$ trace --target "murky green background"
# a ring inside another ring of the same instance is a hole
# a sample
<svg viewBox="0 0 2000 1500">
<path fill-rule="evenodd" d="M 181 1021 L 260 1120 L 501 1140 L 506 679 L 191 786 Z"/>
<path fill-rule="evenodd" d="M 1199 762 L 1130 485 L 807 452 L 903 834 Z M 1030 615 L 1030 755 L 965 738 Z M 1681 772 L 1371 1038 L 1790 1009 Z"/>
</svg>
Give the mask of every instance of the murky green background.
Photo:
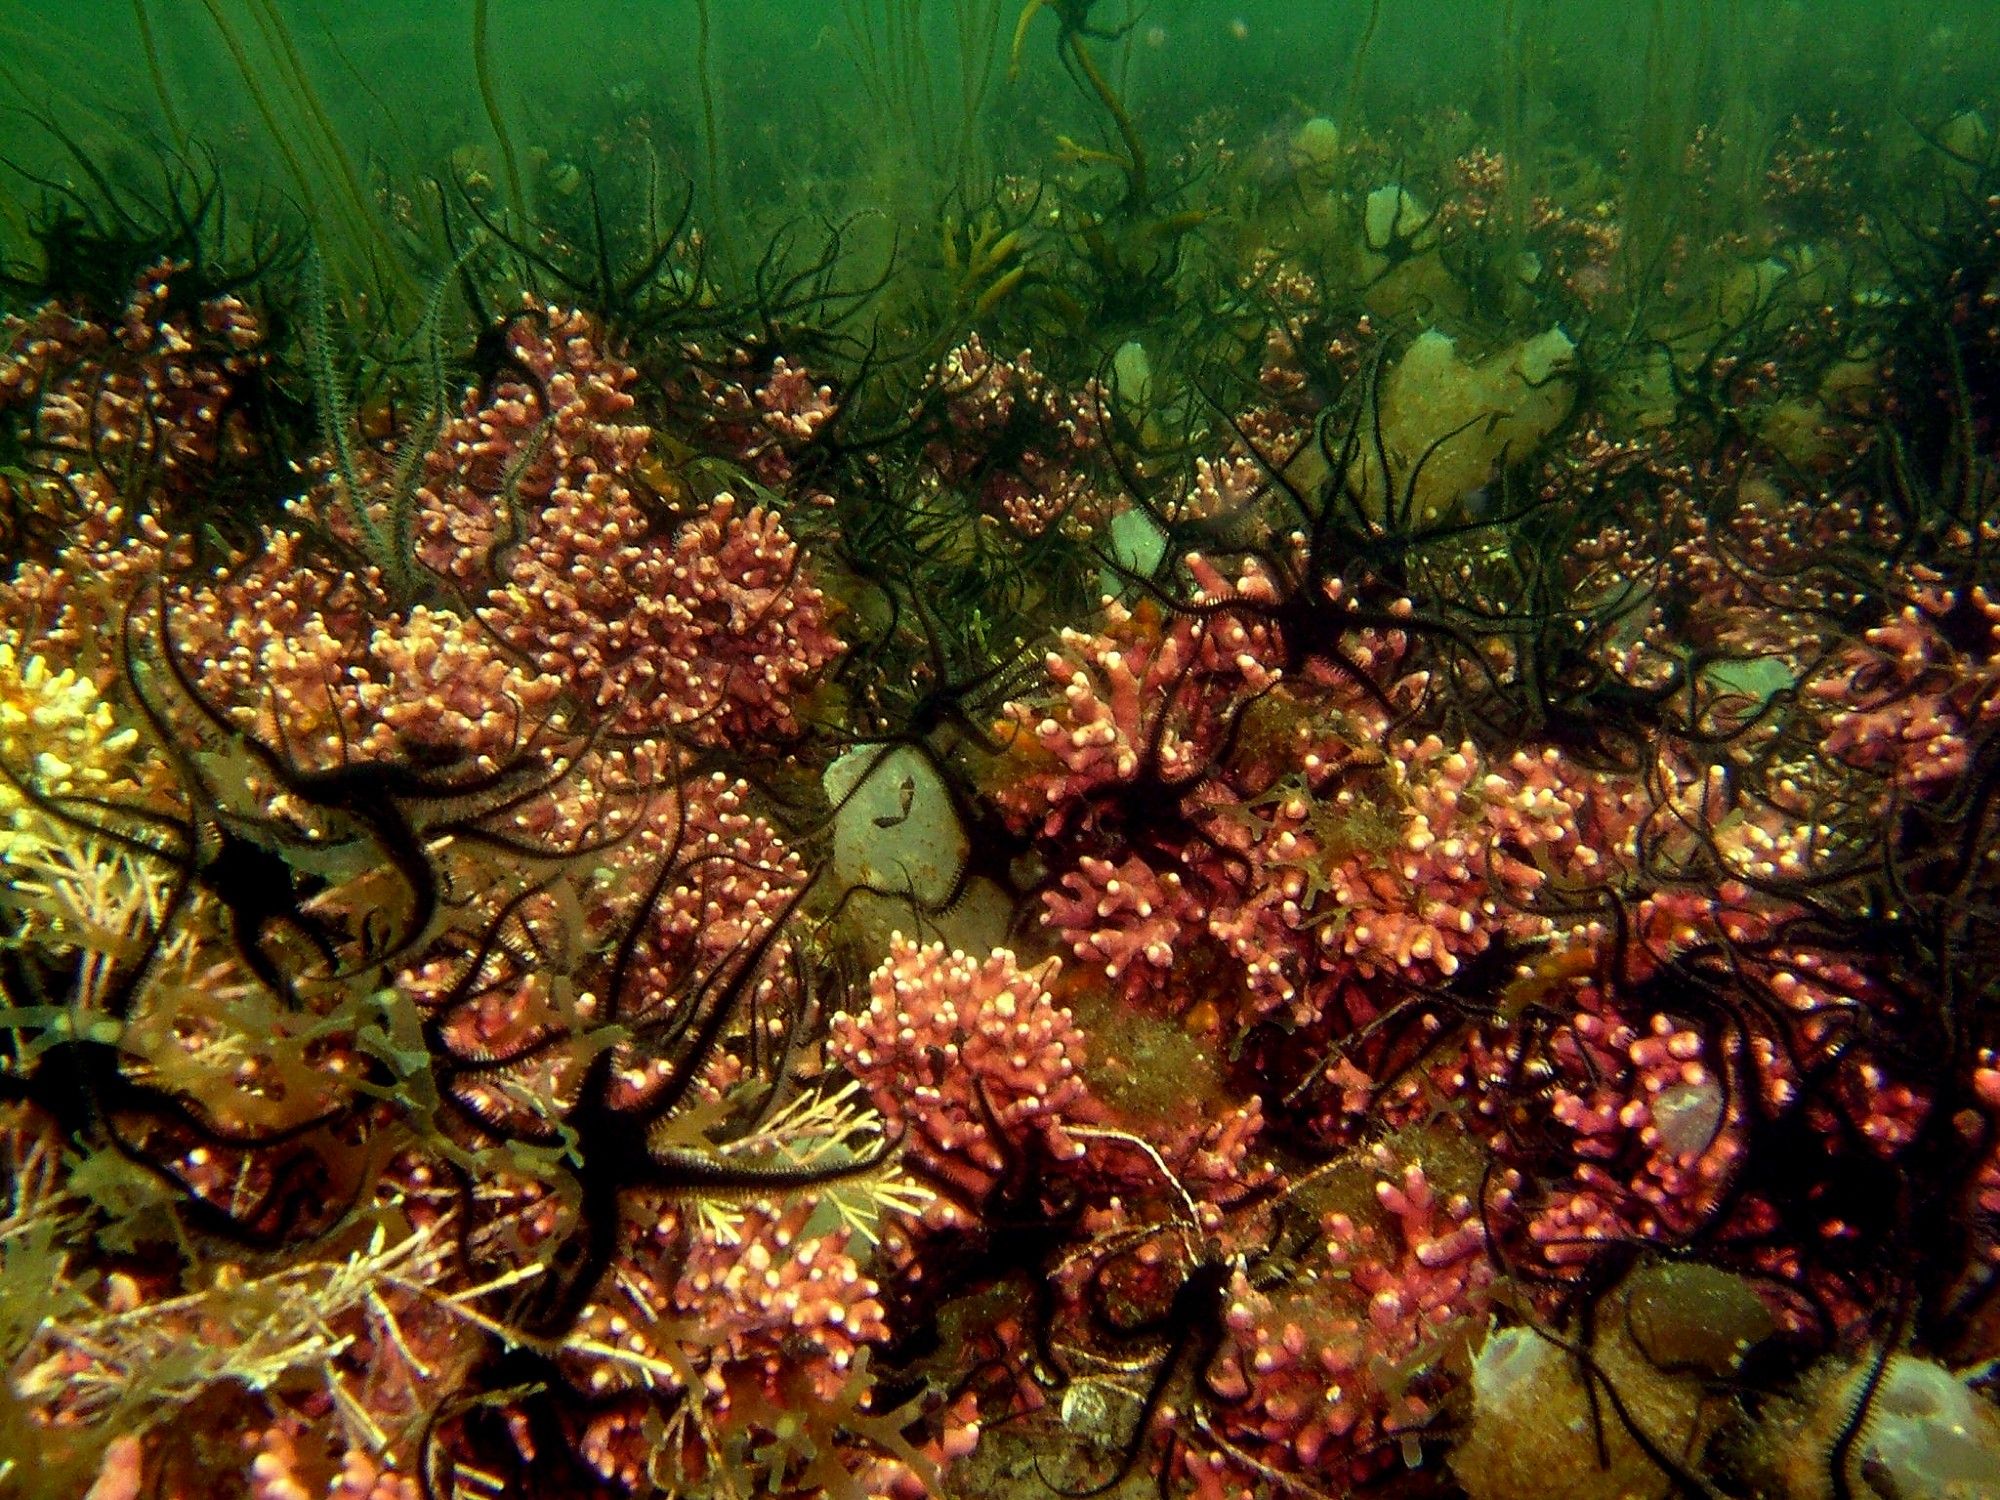
<svg viewBox="0 0 2000 1500">
<path fill-rule="evenodd" d="M 1007 51 L 1021 8 L 992 0 L 710 0 L 489 0 L 484 9 L 488 94 L 474 65 L 480 6 L 460 0 L 0 0 L 0 136 L 8 161 L 32 174 L 74 183 L 81 169 L 62 138 L 114 173 L 167 149 L 212 150 L 239 198 L 260 182 L 311 211 L 328 236 L 355 235 L 438 172 L 505 174 L 492 117 L 510 135 L 524 195 L 533 202 L 574 189 L 579 171 L 650 157 L 664 176 L 696 185 L 704 222 L 782 212 L 928 214 L 956 180 L 997 170 L 1040 171 L 1055 133 L 1100 128 L 1054 59 L 1047 17 L 1028 30 L 1019 79 L 1009 81 Z M 1938 119 L 1972 103 L 2000 72 L 2000 6 L 1824 0 L 1665 0 L 1655 5 L 1576 0 L 1387 0 L 1097 1 L 1090 23 L 1124 37 L 1105 49 L 1142 130 L 1165 141 L 1208 121 L 1240 143 L 1313 114 L 1345 114 L 1377 130 L 1460 111 L 1540 172 L 1557 172 L 1565 145 L 1629 154 L 1631 171 L 1652 170 L 1704 123 L 1726 128 L 1745 176 L 1761 169 L 1761 151 L 1793 112 L 1840 110 L 1894 152 L 1913 118 Z M 0 199 L 15 234 L 41 188 L 8 173 Z M 423 234 L 420 208 L 400 234 Z"/>
</svg>

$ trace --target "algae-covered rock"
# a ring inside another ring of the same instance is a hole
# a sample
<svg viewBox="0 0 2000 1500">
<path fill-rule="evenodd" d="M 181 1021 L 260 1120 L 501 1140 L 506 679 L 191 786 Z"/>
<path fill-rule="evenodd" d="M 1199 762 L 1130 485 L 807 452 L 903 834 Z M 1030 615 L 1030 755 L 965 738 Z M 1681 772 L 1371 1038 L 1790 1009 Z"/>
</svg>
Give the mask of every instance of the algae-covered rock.
<svg viewBox="0 0 2000 1500">
<path fill-rule="evenodd" d="M 1396 526 L 1435 524 L 1457 514 L 1466 498 L 1494 479 L 1501 465 L 1527 454 L 1563 420 L 1575 400 L 1574 345 L 1559 326 L 1473 363 L 1465 360 L 1450 337 L 1434 329 L 1419 336 L 1383 380 L 1378 397 L 1381 454 L 1372 441 L 1363 444 L 1347 483 L 1368 516 Z"/>
<path fill-rule="evenodd" d="M 1733 1375 L 1750 1349 L 1773 1333 L 1777 1322 L 1750 1282 L 1718 1268 L 1665 1262 L 1636 1270 L 1597 1307 L 1587 1353 L 1595 1392 L 1586 1384 L 1584 1364 L 1576 1355 L 1534 1329 L 1514 1327 L 1492 1333 L 1475 1356 L 1471 1377 L 1472 1417 L 1468 1431 L 1449 1457 L 1450 1467 L 1471 1500 L 1660 1500 L 1677 1491 L 1676 1479 L 1650 1455 L 1657 1452 L 1688 1471 L 1698 1470 L 1733 1406 L 1711 1394 L 1707 1381 Z"/>
<path fill-rule="evenodd" d="M 1471 1500 L 1664 1500 L 1673 1483 L 1616 1417 L 1606 1416 L 1600 1455 L 1591 1398 L 1575 1361 L 1561 1347 L 1529 1328 L 1502 1329 L 1489 1336 L 1474 1361 L 1472 1427 L 1449 1457 L 1450 1467 Z M 1662 1374 L 1621 1338 L 1601 1339 L 1594 1358 L 1635 1423 L 1665 1450 L 1681 1457 L 1697 1446 L 1700 1385 L 1692 1376 Z"/>
</svg>

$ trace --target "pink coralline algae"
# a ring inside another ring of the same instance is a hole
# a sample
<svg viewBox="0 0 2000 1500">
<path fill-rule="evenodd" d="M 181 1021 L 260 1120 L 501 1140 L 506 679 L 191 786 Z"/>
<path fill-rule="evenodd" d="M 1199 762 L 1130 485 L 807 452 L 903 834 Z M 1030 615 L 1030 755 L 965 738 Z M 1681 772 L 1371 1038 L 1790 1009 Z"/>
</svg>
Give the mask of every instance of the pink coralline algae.
<svg viewBox="0 0 2000 1500">
<path fill-rule="evenodd" d="M 1281 676 L 1269 630 L 1226 613 L 1161 621 L 1156 610 L 1143 606 L 1136 612 L 1116 602 L 1107 607 L 1105 631 L 1097 635 L 1068 631 L 1046 661 L 1051 685 L 1062 701 L 1041 714 L 1031 702 L 1009 706 L 1009 718 L 1061 767 L 1004 789 L 1005 803 L 1018 819 L 1050 837 L 1089 820 L 1093 792 L 1155 776 L 1172 788 L 1194 789 L 1222 747 L 1231 714 L 1275 684 Z M 1268 597 L 1268 586 L 1255 571 L 1234 582 L 1206 568 L 1198 557 L 1191 564 L 1205 584 L 1203 603 L 1224 604 L 1235 597 Z"/>
<path fill-rule="evenodd" d="M 1324 1492 L 1360 1483 L 1402 1464 L 1419 1436 L 1438 1417 L 1440 1399 L 1450 1386 L 1440 1361 L 1488 1306 L 1493 1274 L 1471 1200 L 1440 1195 L 1415 1160 L 1397 1169 L 1393 1152 L 1379 1151 L 1370 1158 L 1383 1225 L 1359 1225 L 1346 1213 L 1330 1211 L 1320 1224 L 1323 1246 L 1290 1287 L 1262 1292 L 1241 1269 L 1231 1278 L 1225 1337 L 1211 1379 L 1217 1401 L 1207 1419 L 1217 1440 L 1211 1451 L 1191 1455 L 1188 1468 L 1198 1494 L 1220 1496 L 1270 1474 L 1297 1476 Z"/>
<path fill-rule="evenodd" d="M 1604 1027 L 1588 1012 L 1577 1015 L 1575 1029 L 1579 1044 L 1615 1053 L 1602 1083 L 1587 1092 L 1558 1088 L 1551 1103 L 1551 1119 L 1572 1135 L 1569 1149 L 1577 1161 L 1574 1177 L 1550 1187 L 1548 1205 L 1532 1216 L 1528 1232 L 1540 1253 L 1553 1266 L 1587 1264 L 1604 1245 L 1646 1241 L 1671 1243 L 1684 1239 L 1717 1213 L 1745 1153 L 1746 1122 L 1739 1096 L 1744 1085 L 1739 1063 L 1730 1076 L 1704 1061 L 1706 1046 L 1699 1034 L 1675 1028 L 1666 1016 L 1655 1016 L 1645 1035 Z"/>
<path fill-rule="evenodd" d="M 1048 991 L 1056 960 L 1024 972 L 1005 949 L 978 959 L 898 937 L 885 963 L 872 974 L 867 1009 L 834 1019 L 831 1053 L 866 1088 L 890 1125 L 905 1132 L 905 1150 L 927 1179 L 945 1190 L 925 1212 L 934 1227 L 960 1223 L 989 1198 L 1032 1145 L 1039 1161 L 1073 1162 L 1085 1149 L 1065 1125 L 1096 1115 L 1078 1070 L 1087 1057 L 1083 1034 Z"/>
<path fill-rule="evenodd" d="M 1059 1280 L 1077 1329 L 1053 1340 L 1052 1356 L 1087 1371 L 1096 1359 L 1091 1290 L 1116 1284 L 1120 1296 L 1162 1306 L 1214 1271 L 1194 1247 L 1204 1235 L 1249 1248 L 1271 1231 L 1258 1204 L 1293 1192 L 1256 1160 L 1263 1123 L 1257 1108 L 1177 1124 L 1126 1115 L 1085 1088 L 1082 1032 L 1051 995 L 1055 963 L 1023 972 L 1004 951 L 979 960 L 902 938 L 873 977 L 868 1008 L 835 1020 L 832 1051 L 904 1132 L 907 1152 L 942 1197 L 927 1218 L 932 1237 L 981 1230 L 981 1212 L 1017 1187 L 1007 1179 L 1026 1162 L 1038 1176 L 1007 1212 L 1080 1196 L 1088 1236 Z M 1328 1210 L 1316 1248 L 1278 1290 L 1259 1290 L 1254 1269 L 1223 1276 L 1212 1363 L 1180 1424 L 1179 1464 L 1200 1493 L 1225 1493 L 1264 1474 L 1294 1475 L 1318 1487 L 1357 1481 L 1401 1462 L 1403 1437 L 1424 1432 L 1449 1386 L 1437 1361 L 1484 1309 L 1493 1272 L 1470 1198 L 1437 1193 L 1420 1165 L 1383 1150 L 1369 1168 L 1373 1204 L 1362 1221 Z M 922 1275 L 923 1254 L 907 1250 L 902 1277 Z"/>
<path fill-rule="evenodd" d="M 2000 1057 L 1988 1051 L 1982 1055 L 1973 1079 L 1973 1091 L 1985 1114 L 1983 1127 L 1987 1147 L 1972 1182 L 1969 1207 L 1975 1216 L 1979 1252 L 1986 1260 L 2000 1262 Z M 1975 1129 L 1982 1128 L 1976 1119 L 1968 1123 Z"/>
<path fill-rule="evenodd" d="M 706 441 L 746 466 L 761 484 L 779 488 L 795 480 L 800 456 L 839 414 L 840 404 L 833 387 L 780 354 L 759 372 L 749 351 L 739 349 L 718 363 L 710 362 L 698 346 L 688 349 L 694 410 Z"/>
<path fill-rule="evenodd" d="M 283 1426 L 274 1426 L 264 1433 L 250 1467 L 252 1500 L 418 1500 L 421 1491 L 415 1478 L 385 1468 L 362 1449 L 349 1449 L 341 1458 L 338 1473 L 323 1485 L 310 1484 L 301 1472 L 318 1466 L 308 1463 L 300 1454 L 296 1437 Z"/>
<path fill-rule="evenodd" d="M 519 832 L 558 850 L 590 829 L 592 844 L 616 840 L 605 856 L 607 868 L 648 877 L 656 886 L 639 927 L 631 928 L 633 893 L 604 882 L 572 913 L 549 892 L 513 902 L 513 920 L 528 941 L 562 931 L 565 920 L 580 921 L 584 941 L 605 942 L 625 931 L 624 982 L 618 1013 L 626 1024 L 663 1024 L 681 1013 L 686 993 L 771 931 L 806 878 L 803 864 L 765 822 L 744 810 L 749 788 L 720 774 L 685 781 L 669 796 L 652 777 L 633 778 L 628 766 L 599 760 L 580 767 L 575 781 L 525 807 Z M 456 950 L 427 958 L 400 975 L 400 983 L 459 1056 L 524 1055 L 548 1032 L 551 1012 L 569 978 L 534 963 L 471 968 Z M 481 1111 L 498 1119 L 522 1112 L 520 1090 L 475 1067 L 462 1085 Z M 660 1064 L 636 1059 L 614 1085 L 614 1098 L 626 1103 L 656 1082 Z M 571 1058 L 555 1052 L 543 1061 L 550 1075 L 537 1080 L 558 1094 L 573 1086 Z M 572 1001 L 576 1024 L 606 1021 L 603 999 L 587 992 Z M 780 985 L 768 975 L 758 988 L 770 1000 Z M 612 1041 L 613 1056 L 627 1057 L 627 1047 Z"/>
<path fill-rule="evenodd" d="M 998 356 L 976 334 L 943 357 L 932 374 L 932 393 L 942 409 L 942 430 L 925 450 L 942 481 L 950 486 L 977 479 L 979 505 L 986 514 L 1004 518 L 1020 536 L 1031 538 L 1065 522 L 1087 532 L 1102 521 L 1103 499 L 1088 470 L 1101 444 L 1106 396 L 1095 378 L 1072 391 L 1044 375 L 1027 349 L 1010 358 Z"/>
<path fill-rule="evenodd" d="M 285 744 L 299 766 L 326 770 L 352 760 L 392 761 L 430 744 L 494 765 L 513 753 L 525 728 L 552 717 L 563 679 L 525 669 L 475 620 L 451 610 L 418 605 L 396 618 L 375 576 L 315 566 L 299 532 L 270 532 L 255 560 L 213 581 L 168 597 L 169 639 L 190 660 L 199 662 L 203 689 L 231 707 L 235 722 L 266 744 Z"/>
<path fill-rule="evenodd" d="M 1238 961 L 1253 1014 L 1286 1007 L 1302 1023 L 1342 1006 L 1364 1021 L 1366 983 L 1386 974 L 1447 979 L 1502 934 L 1523 941 L 1548 929 L 1528 908 L 1549 874 L 1589 860 L 1577 823 L 1591 792 L 1554 751 L 1492 765 L 1473 744 L 1450 747 L 1435 735 L 1379 747 L 1387 716 L 1340 679 L 1285 684 L 1274 627 L 1229 603 L 1270 604 L 1273 585 L 1254 568 L 1230 582 L 1198 557 L 1189 562 L 1204 613 L 1161 623 L 1148 607 L 1109 606 L 1103 634 L 1070 634 L 1047 664 L 1056 702 L 1019 702 L 1008 709 L 1030 771 L 997 792 L 1002 807 L 1054 847 L 1126 847 L 1124 855 L 1081 853 L 1045 896 L 1045 916 L 1076 952 L 1134 996 L 1165 990 L 1177 960 L 1208 939 Z M 1401 642 L 1357 633 L 1350 659 L 1393 671 Z"/>
<path fill-rule="evenodd" d="M 1177 945 L 1201 930 L 1209 909 L 1177 870 L 1159 874 L 1136 854 L 1115 865 L 1103 857 L 1081 855 L 1076 869 L 1063 875 L 1063 888 L 1045 896 L 1048 921 L 1065 935 L 1078 959 L 1099 964 L 1108 980 L 1124 983 L 1135 996 L 1155 989 L 1171 974 Z"/>
<path fill-rule="evenodd" d="M 1930 585 L 1890 620 L 1867 631 L 1863 643 L 1851 647 L 1810 688 L 1828 717 L 1823 750 L 1844 763 L 1879 774 L 1893 786 L 1914 794 L 1934 794 L 1964 774 L 1975 742 L 2000 721 L 2000 606 L 1980 587 L 1961 593 Z"/>
<path fill-rule="evenodd" d="M 1226 804 L 1230 788 L 1214 779 L 1232 720 L 1281 678 L 1269 630 L 1227 614 L 1163 621 L 1149 604 L 1132 610 L 1114 602 L 1101 635 L 1068 632 L 1046 663 L 1056 702 L 1014 702 L 1007 710 L 1028 773 L 998 788 L 996 798 L 1015 823 L 1054 843 L 1082 843 L 1108 852 L 1084 855 L 1048 895 L 1048 920 L 1062 929 L 1075 952 L 1135 996 L 1158 986 L 1173 967 L 1177 941 L 1197 931 L 1230 886 L 1230 846 L 1241 838 L 1223 827 L 1235 814 Z M 1219 601 L 1268 588 L 1255 572 L 1235 584 L 1203 569 L 1210 597 Z M 1126 793 L 1155 800 L 1144 810 L 1152 825 L 1124 827 Z"/>
<path fill-rule="evenodd" d="M 1323 930 L 1322 947 L 1338 947 L 1362 978 L 1418 968 L 1448 979 L 1503 933 L 1519 941 L 1545 933 L 1546 925 L 1529 914 L 1530 903 L 1553 870 L 1569 867 L 1580 848 L 1576 821 L 1587 791 L 1553 751 L 1536 758 L 1523 752 L 1494 767 L 1471 742 L 1452 747 L 1434 736 L 1394 745 L 1391 761 L 1403 803 L 1394 847 L 1378 858 L 1347 857 L 1324 876 L 1338 908 L 1352 913 L 1341 930 Z"/>
<path fill-rule="evenodd" d="M 124 1137 L 226 1233 L 282 1239 L 326 1214 L 374 1214 L 375 1248 L 182 1297 L 126 1277 L 74 1312 L 124 1330 L 81 1363 L 73 1351 L 37 1350 L 22 1401 L 50 1429 L 80 1425 L 95 1381 L 145 1364 L 145 1338 L 202 1344 L 188 1389 L 229 1369 L 255 1374 L 243 1456 L 249 1492 L 401 1500 L 414 1491 L 407 1402 L 440 1398 L 494 1318 L 479 1277 L 510 1287 L 534 1279 L 567 1236 L 603 1245 L 603 1298 L 574 1293 L 560 1375 L 584 1391 L 680 1388 L 709 1415 L 687 1429 L 688 1471 L 761 1462 L 719 1435 L 781 1429 L 787 1407 L 845 1394 L 853 1426 L 818 1429 L 814 1461 L 844 1472 L 878 1466 L 888 1487 L 936 1471 L 868 1409 L 857 1353 L 886 1337 L 848 1231 L 806 1226 L 816 1201 L 784 1189 L 867 1167 L 869 1111 L 804 1101 L 768 1134 L 720 1142 L 692 1123 L 671 1146 L 644 1143 L 653 1116 L 685 1099 L 712 1129 L 742 1060 L 719 1049 L 753 1007 L 763 1047 L 798 1005 L 790 937 L 780 931 L 807 882 L 801 857 L 752 809 L 748 784 L 719 772 L 694 774 L 692 744 L 793 734 L 798 695 L 839 650 L 806 562 L 775 513 L 722 495 L 674 520 L 643 511 L 635 472 L 650 429 L 628 422 L 631 369 L 608 357 L 587 319 L 533 306 L 508 326 L 514 363 L 414 460 L 399 457 L 394 434 L 349 462 L 302 466 L 309 490 L 214 565 L 127 496 L 128 422 L 190 442 L 142 457 L 164 472 L 218 456 L 207 405 L 167 408 L 191 336 L 163 320 L 149 345 L 45 316 L 19 337 L 9 399 L 39 404 L 41 439 L 57 454 L 72 421 L 89 424 L 60 495 L 71 524 L 51 560 L 23 565 L 0 596 L 10 674 L 19 648 L 89 660 L 75 691 L 112 696 L 102 711 L 140 727 L 109 739 L 134 764 L 102 783 L 119 801 L 76 813 L 51 801 L 54 760 L 33 752 L 8 786 L 53 900 L 127 899 L 68 884 L 97 838 L 113 839 L 138 924 L 176 912 L 172 963 L 140 967 L 120 1004 L 124 1045 L 158 1071 Z M 574 1223 L 564 1173 L 581 1164 L 539 1155 L 590 1109 L 630 1115 L 641 1148 L 665 1152 L 688 1175 L 772 1174 L 783 1208 L 676 1218 L 663 1196 L 643 1231 L 615 1200 Z M 609 1480 L 627 1474 L 618 1413 L 575 1435 L 575 1450 Z M 333 1393 L 384 1426 L 332 1443 L 317 1426 Z M 209 347 L 255 347 L 233 304 L 210 308 Z M 388 1056 L 395 1075 L 422 1079 L 416 1115 L 377 1102 L 401 1095 L 371 1079 Z M 522 1413 L 505 1440 L 523 1465 L 554 1459 Z M 426 1437 L 476 1464 L 489 1435 L 444 1428 Z M 148 1450 L 108 1452 L 97 1489 L 110 1495 Z M 415 568 L 372 554 L 374 539 L 408 536 Z M 478 1244 L 477 1266 L 446 1267 L 444 1242 Z M 976 1413 L 931 1444 L 941 1458 L 961 1449 Z M 798 1385 L 804 1343 L 824 1353 L 823 1377 Z M 288 1397 L 266 1411 L 255 1394 L 283 1374 Z M 95 407 L 72 411 L 68 381 L 95 389 Z"/>
<path fill-rule="evenodd" d="M 0 414 L 17 408 L 32 413 L 28 441 L 47 450 L 54 477 L 149 474 L 167 503 L 186 502 L 213 473 L 220 457 L 243 453 L 256 441 L 234 398 L 264 362 L 262 331 L 251 309 L 235 294 L 217 294 L 192 307 L 169 307 L 175 279 L 187 274 L 187 265 L 166 260 L 141 272 L 116 325 L 94 322 L 80 310 L 51 305 L 32 318 L 0 320 Z"/>
<path fill-rule="evenodd" d="M 27 462 L 0 467 L 0 540 L 20 550 L 22 561 L 0 585 L 0 617 L 70 658 L 89 657 L 93 673 L 109 677 L 113 659 L 102 651 L 135 587 L 163 567 L 185 567 L 189 548 L 163 524 L 185 525 L 188 509 L 228 482 L 224 470 L 257 459 L 260 449 L 242 399 L 267 369 L 261 324 L 241 298 L 224 292 L 186 308 L 173 293 L 188 267 L 168 260 L 142 271 L 116 324 L 95 322 L 82 311 L 53 303 L 30 318 L 0 320 L 0 423 L 19 423 L 13 436 Z"/>
<path fill-rule="evenodd" d="M 636 371 L 601 352 L 587 319 L 533 306 L 510 328 L 510 352 L 536 382 L 505 378 L 443 429 L 415 503 L 416 554 L 426 567 L 467 592 L 481 621 L 540 670 L 573 684 L 619 733 L 671 728 L 707 744 L 794 732 L 790 699 L 839 652 L 819 590 L 802 575 L 799 551 L 775 514 L 724 495 L 677 527 L 663 527 L 640 508 L 631 474 L 647 451 L 651 429 L 628 422 Z"/>
<path fill-rule="evenodd" d="M 846 1233 L 806 1235 L 810 1206 L 797 1206 L 779 1215 L 755 1210 L 725 1237 L 684 1224 L 671 1212 L 623 1257 L 614 1294 L 583 1309 L 567 1361 L 569 1378 L 609 1408 L 589 1425 L 582 1442 L 583 1456 L 605 1479 L 632 1488 L 683 1463 L 692 1474 L 714 1461 L 691 1431 L 685 1453 L 661 1452 L 647 1434 L 642 1399 L 623 1409 L 610 1399 L 622 1392 L 640 1393 L 693 1385 L 688 1394 L 703 1406 L 705 1428 L 767 1424 L 801 1402 L 833 1403 L 846 1384 L 857 1353 L 887 1337 L 880 1302 L 849 1252 Z"/>
</svg>

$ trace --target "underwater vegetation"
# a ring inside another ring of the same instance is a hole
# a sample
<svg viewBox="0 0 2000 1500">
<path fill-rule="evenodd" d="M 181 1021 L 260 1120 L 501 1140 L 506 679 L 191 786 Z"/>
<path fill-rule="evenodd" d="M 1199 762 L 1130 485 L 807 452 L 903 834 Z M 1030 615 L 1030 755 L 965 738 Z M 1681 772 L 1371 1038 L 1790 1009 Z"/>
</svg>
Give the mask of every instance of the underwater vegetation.
<svg viewBox="0 0 2000 1500">
<path fill-rule="evenodd" d="M 0 1497 L 1464 1496 L 1464 1500 L 1919 1500 L 2000 1495 L 2000 103 L 1993 22 L 1925 22 L 1896 5 L 1815 29 L 1786 6 L 1503 4 L 1455 72 L 1407 5 L 1364 3 L 1332 20 L 1113 0 L 849 0 L 803 40 L 779 8 L 684 6 L 672 32 L 616 48 L 559 6 L 531 26 L 513 6 L 346 29 L 280 0 L 112 5 L 116 40 L 63 51 L 6 18 L 0 167 Z"/>
</svg>

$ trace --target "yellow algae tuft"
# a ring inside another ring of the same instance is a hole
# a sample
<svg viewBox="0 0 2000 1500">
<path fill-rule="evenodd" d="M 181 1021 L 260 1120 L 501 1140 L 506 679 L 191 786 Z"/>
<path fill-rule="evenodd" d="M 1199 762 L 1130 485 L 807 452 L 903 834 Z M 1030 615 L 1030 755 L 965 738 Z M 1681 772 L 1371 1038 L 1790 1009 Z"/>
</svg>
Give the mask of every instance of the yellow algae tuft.
<svg viewBox="0 0 2000 1500">
<path fill-rule="evenodd" d="M 71 667 L 53 671 L 44 657 L 34 654 L 23 663 L 13 642 L 0 641 L 0 855 L 12 860 L 30 856 L 50 840 L 53 817 L 35 804 L 39 800 L 84 796 L 102 798 L 122 784 L 131 785 L 137 764 L 138 732 L 121 724 L 111 705 L 100 697 L 94 682 Z"/>
</svg>

